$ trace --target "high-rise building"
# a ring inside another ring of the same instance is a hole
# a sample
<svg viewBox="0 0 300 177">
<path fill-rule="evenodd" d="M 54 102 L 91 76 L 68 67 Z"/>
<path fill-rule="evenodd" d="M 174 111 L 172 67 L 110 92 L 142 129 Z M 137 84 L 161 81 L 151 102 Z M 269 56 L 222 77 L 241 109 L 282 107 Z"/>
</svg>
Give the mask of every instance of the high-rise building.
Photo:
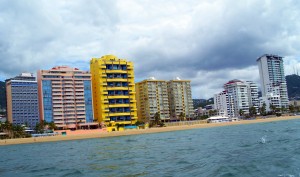
<svg viewBox="0 0 300 177">
<path fill-rule="evenodd" d="M 138 118 L 143 121 L 148 122 L 152 120 L 154 120 L 154 114 L 159 113 L 162 121 L 169 121 L 170 119 L 169 105 L 168 98 L 167 81 L 161 80 L 157 80 L 153 77 L 150 78 L 143 81 L 136 83 L 136 94 L 138 113 Z"/>
<path fill-rule="evenodd" d="M 94 124 L 93 121 L 92 103 L 91 84 L 91 75 L 89 72 L 80 70 L 76 68 L 72 68 L 67 66 L 58 66 L 48 70 L 39 70 L 37 75 L 38 81 L 38 90 L 40 106 L 40 114 L 43 120 L 47 122 L 54 122 L 58 128 L 63 129 L 71 129 L 89 126 Z"/>
<path fill-rule="evenodd" d="M 34 77 L 32 73 L 23 73 L 18 76 L 7 80 L 6 81 L 7 106 L 7 120 L 15 125 L 25 125 L 33 129 L 40 120 L 39 115 L 38 94 L 38 90 L 36 78 Z"/>
<path fill-rule="evenodd" d="M 259 102 L 258 89 L 258 85 L 252 81 L 246 81 L 246 82 L 248 85 L 248 91 L 249 103 L 249 107 L 254 107 L 256 110 L 257 113 L 259 110 L 259 106 L 260 106 Z"/>
<path fill-rule="evenodd" d="M 221 116 L 234 117 L 235 117 L 236 113 L 235 115 L 234 103 L 232 97 L 232 95 L 228 95 L 227 91 L 223 91 L 219 93 L 214 95 L 214 106 L 217 111 L 217 114 Z"/>
<path fill-rule="evenodd" d="M 287 108 L 288 106 L 288 100 L 287 87 L 284 72 L 283 59 L 284 58 L 276 55 L 272 55 L 266 54 L 257 59 L 259 70 L 261 83 L 262 93 L 263 100 L 265 100 L 266 105 L 271 105 L 271 104 L 279 108 L 283 107 Z M 267 110 L 269 110 L 269 106 L 267 106 Z"/>
<path fill-rule="evenodd" d="M 168 81 L 168 94 L 169 100 L 170 112 L 171 120 L 178 120 L 180 119 L 180 115 L 184 115 L 187 118 L 193 118 L 194 114 L 193 103 L 191 91 L 190 80 L 182 80 L 178 78 L 177 79 Z"/>
<path fill-rule="evenodd" d="M 258 97 L 258 89 L 257 85 L 253 82 L 252 81 L 248 81 L 244 82 L 236 79 L 230 81 L 223 85 L 225 90 L 218 94 L 215 94 L 214 99 L 214 104 L 217 110 L 219 115 L 231 117 L 236 117 L 240 116 L 240 113 L 247 114 L 249 114 L 249 108 L 253 106 L 256 110 L 257 113 L 258 109 L 259 102 Z"/>
<path fill-rule="evenodd" d="M 127 61 L 123 59 L 120 59 L 113 55 L 106 55 L 99 58 L 92 58 L 90 62 L 90 68 L 92 76 L 92 85 L 93 95 L 94 113 L 95 117 L 99 122 L 103 122 L 108 125 L 110 123 L 117 123 L 125 127 L 136 123 L 137 119 L 137 114 L 136 101 L 135 90 L 134 77 L 133 62 Z"/>
<path fill-rule="evenodd" d="M 239 111 L 243 111 L 244 114 L 249 114 L 249 107 L 250 99 L 248 93 L 248 84 L 245 83 L 239 80 L 235 80 L 237 79 L 233 80 L 232 80 L 225 84 L 224 83 L 224 88 L 227 93 L 232 96 L 233 100 L 235 116 L 241 112 Z"/>
</svg>

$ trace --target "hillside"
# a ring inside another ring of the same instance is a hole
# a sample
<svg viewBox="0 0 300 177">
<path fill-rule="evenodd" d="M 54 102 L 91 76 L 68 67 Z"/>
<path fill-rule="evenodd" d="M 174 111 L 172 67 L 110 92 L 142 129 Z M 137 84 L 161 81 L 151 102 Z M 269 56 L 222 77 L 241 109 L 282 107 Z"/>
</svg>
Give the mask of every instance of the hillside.
<svg viewBox="0 0 300 177">
<path fill-rule="evenodd" d="M 6 108 L 6 101 L 5 86 L 5 82 L 0 81 L 0 110 L 2 108 Z"/>
<path fill-rule="evenodd" d="M 294 74 L 292 75 L 287 75 L 286 77 L 287 87 L 289 99 L 300 99 L 300 76 Z"/>
</svg>

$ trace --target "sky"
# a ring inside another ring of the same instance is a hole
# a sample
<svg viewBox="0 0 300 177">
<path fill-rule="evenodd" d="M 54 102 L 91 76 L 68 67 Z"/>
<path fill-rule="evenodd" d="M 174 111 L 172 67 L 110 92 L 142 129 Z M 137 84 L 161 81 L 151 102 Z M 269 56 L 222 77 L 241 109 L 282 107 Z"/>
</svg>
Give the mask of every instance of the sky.
<svg viewBox="0 0 300 177">
<path fill-rule="evenodd" d="M 89 70 L 89 62 L 92 57 L 99 57 L 109 54 L 134 62 L 135 80 L 136 82 L 152 77 L 159 79 L 170 80 L 176 78 L 191 80 L 193 98 L 210 98 L 215 94 L 222 91 L 225 83 L 232 79 L 249 80 L 259 83 L 259 74 L 256 59 L 264 54 L 275 54 L 284 57 L 285 75 L 300 72 L 300 1 L 296 0 L 277 1 L 269 0 L 245 0 L 241 1 L 231 0 L 128 0 L 74 0 L 70 1 L 58 0 L 0 0 L 0 80 L 16 76 L 22 72 L 35 72 L 40 69 L 48 69 L 60 65 L 66 65 L 84 70 Z"/>
</svg>

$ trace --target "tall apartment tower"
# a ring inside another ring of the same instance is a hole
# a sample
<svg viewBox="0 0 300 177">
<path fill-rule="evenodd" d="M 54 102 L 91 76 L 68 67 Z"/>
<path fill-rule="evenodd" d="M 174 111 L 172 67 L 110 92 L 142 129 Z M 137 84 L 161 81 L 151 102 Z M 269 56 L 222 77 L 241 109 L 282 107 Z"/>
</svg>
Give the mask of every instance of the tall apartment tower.
<svg viewBox="0 0 300 177">
<path fill-rule="evenodd" d="M 134 76 L 133 63 L 124 59 L 120 59 L 113 55 L 106 55 L 99 58 L 92 58 L 90 62 L 90 68 L 92 76 L 92 84 L 93 96 L 94 112 L 95 118 L 98 119 L 98 122 L 103 122 L 108 125 L 110 123 L 114 122 L 125 126 L 125 127 L 136 123 L 137 119 L 137 115 L 136 100 L 135 91 Z"/>
<path fill-rule="evenodd" d="M 249 110 L 250 98 L 248 94 L 248 84 L 245 83 L 239 80 L 235 79 L 230 81 L 225 84 L 224 83 L 224 88 L 227 93 L 233 98 L 233 101 L 235 116 L 239 116 L 238 115 L 241 109 L 242 110 L 244 114 L 249 114 Z"/>
<path fill-rule="evenodd" d="M 249 103 L 249 107 L 254 107 L 256 110 L 257 113 L 260 105 L 259 104 L 258 89 L 258 85 L 252 81 L 246 81 L 246 82 L 248 85 L 248 91 Z"/>
<path fill-rule="evenodd" d="M 219 93 L 214 95 L 214 106 L 217 111 L 218 111 L 218 115 L 223 116 L 231 117 L 235 117 L 236 114 L 235 113 L 234 104 L 232 96 L 227 93 L 227 91 L 223 91 Z"/>
<path fill-rule="evenodd" d="M 67 66 L 58 66 L 48 70 L 39 70 L 37 74 L 38 82 L 38 90 L 40 106 L 40 112 L 41 118 L 47 122 L 54 122 L 58 128 L 63 129 L 73 128 L 77 128 L 80 126 L 89 126 L 89 124 L 93 124 L 92 99 L 91 90 L 91 74 L 86 71 L 82 71 L 76 68 L 72 68 Z"/>
<path fill-rule="evenodd" d="M 6 80 L 7 107 L 7 115 L 8 121 L 16 125 L 26 125 L 33 129 L 39 121 L 39 115 L 38 94 L 38 90 L 36 78 L 34 77 L 32 73 L 23 73 L 18 76 Z"/>
<path fill-rule="evenodd" d="M 283 59 L 284 58 L 276 55 L 265 54 L 257 59 L 257 61 L 259 69 L 260 78 L 262 91 L 262 97 L 266 98 L 264 99 L 267 105 L 271 104 L 279 108 L 283 107 L 287 108 L 288 106 L 288 100 L 287 87 L 284 72 Z M 267 106 L 268 110 L 269 106 Z"/>
<path fill-rule="evenodd" d="M 159 113 L 162 121 L 169 121 L 170 119 L 169 105 L 168 98 L 167 82 L 163 80 L 157 80 L 153 77 L 150 78 L 143 81 L 136 83 L 136 94 L 138 113 L 138 118 L 143 121 L 148 122 L 152 120 L 154 120 L 154 114 Z"/>
<path fill-rule="evenodd" d="M 168 92 L 169 100 L 170 112 L 171 120 L 177 120 L 180 118 L 180 114 L 184 113 L 183 114 L 187 117 L 185 118 L 192 118 L 194 115 L 193 103 L 191 91 L 190 80 L 182 80 L 178 78 L 174 79 L 176 80 L 172 80 L 168 81 Z"/>
</svg>

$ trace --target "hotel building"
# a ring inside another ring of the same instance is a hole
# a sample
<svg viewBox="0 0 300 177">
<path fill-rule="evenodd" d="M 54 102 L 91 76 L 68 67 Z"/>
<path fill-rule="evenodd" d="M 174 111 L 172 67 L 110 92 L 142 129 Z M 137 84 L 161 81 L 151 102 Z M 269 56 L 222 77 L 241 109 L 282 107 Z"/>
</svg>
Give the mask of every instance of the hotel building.
<svg viewBox="0 0 300 177">
<path fill-rule="evenodd" d="M 266 107 L 267 111 L 271 110 L 269 108 L 271 104 L 277 107 L 277 108 L 281 108 L 283 107 L 287 108 L 289 104 L 288 101 L 287 87 L 284 72 L 283 59 L 284 58 L 276 55 L 272 55 L 266 54 L 257 59 L 258 64 L 261 83 L 262 92 L 262 96 L 261 100 L 267 105 Z"/>
<path fill-rule="evenodd" d="M 34 129 L 36 125 L 39 121 L 39 115 L 38 94 L 38 90 L 36 78 L 34 77 L 32 73 L 23 73 L 18 76 L 7 80 L 6 79 L 6 84 L 7 106 L 7 120 L 15 125 L 26 125 L 32 129 Z"/>
<path fill-rule="evenodd" d="M 217 111 L 218 111 L 218 115 L 222 116 L 233 117 L 235 116 L 235 112 L 233 100 L 231 95 L 228 94 L 227 91 L 223 91 L 219 93 L 214 95 L 214 106 Z"/>
<path fill-rule="evenodd" d="M 63 129 L 73 128 L 77 128 L 80 126 L 86 126 L 93 125 L 92 99 L 91 90 L 91 74 L 86 71 L 82 71 L 76 68 L 72 68 L 67 66 L 58 66 L 48 70 L 39 70 L 37 74 L 38 82 L 38 90 L 40 106 L 40 114 L 43 121 L 50 122 L 54 122 L 58 128 Z"/>
<path fill-rule="evenodd" d="M 235 115 L 234 114 L 235 118 L 239 114 L 240 110 L 242 110 L 244 114 L 249 114 L 249 108 L 250 98 L 248 94 L 248 84 L 245 83 L 239 80 L 232 80 L 225 84 L 224 83 L 224 88 L 227 93 L 231 96 L 233 100 L 233 104 Z"/>
<path fill-rule="evenodd" d="M 143 121 L 145 122 L 149 122 L 154 120 L 154 114 L 159 113 L 162 121 L 169 121 L 170 119 L 169 105 L 168 98 L 167 82 L 163 80 L 157 80 L 153 77 L 150 78 L 140 82 L 136 83 L 136 95 L 138 112 L 138 118 Z"/>
<path fill-rule="evenodd" d="M 171 80 L 167 82 L 168 90 L 169 103 L 171 120 L 179 120 L 180 116 L 180 114 L 182 114 L 187 118 L 193 118 L 194 114 L 193 103 L 191 91 L 190 80 L 182 80 L 178 78 L 174 79 L 176 80 Z"/>
<path fill-rule="evenodd" d="M 107 125 L 110 123 L 116 123 L 120 124 L 125 127 L 136 123 L 137 119 L 137 115 L 136 100 L 135 91 L 134 76 L 133 63 L 124 59 L 120 59 L 113 55 L 106 55 L 99 58 L 92 58 L 90 62 L 90 68 L 92 76 L 92 82 L 94 113 L 95 118 L 98 119 L 98 122 L 103 122 Z"/>
<path fill-rule="evenodd" d="M 218 111 L 218 115 L 226 116 L 231 117 L 236 117 L 240 116 L 240 110 L 242 110 L 244 115 L 245 114 L 249 114 L 249 108 L 253 106 L 254 107 L 256 108 L 256 112 L 258 112 L 258 107 L 259 103 L 258 96 L 258 89 L 257 85 L 253 82 L 252 81 L 248 81 L 244 82 L 236 79 L 230 81 L 225 84 L 224 85 L 224 91 L 221 92 L 217 94 L 215 94 L 214 99 L 214 103 L 215 107 Z"/>
</svg>

